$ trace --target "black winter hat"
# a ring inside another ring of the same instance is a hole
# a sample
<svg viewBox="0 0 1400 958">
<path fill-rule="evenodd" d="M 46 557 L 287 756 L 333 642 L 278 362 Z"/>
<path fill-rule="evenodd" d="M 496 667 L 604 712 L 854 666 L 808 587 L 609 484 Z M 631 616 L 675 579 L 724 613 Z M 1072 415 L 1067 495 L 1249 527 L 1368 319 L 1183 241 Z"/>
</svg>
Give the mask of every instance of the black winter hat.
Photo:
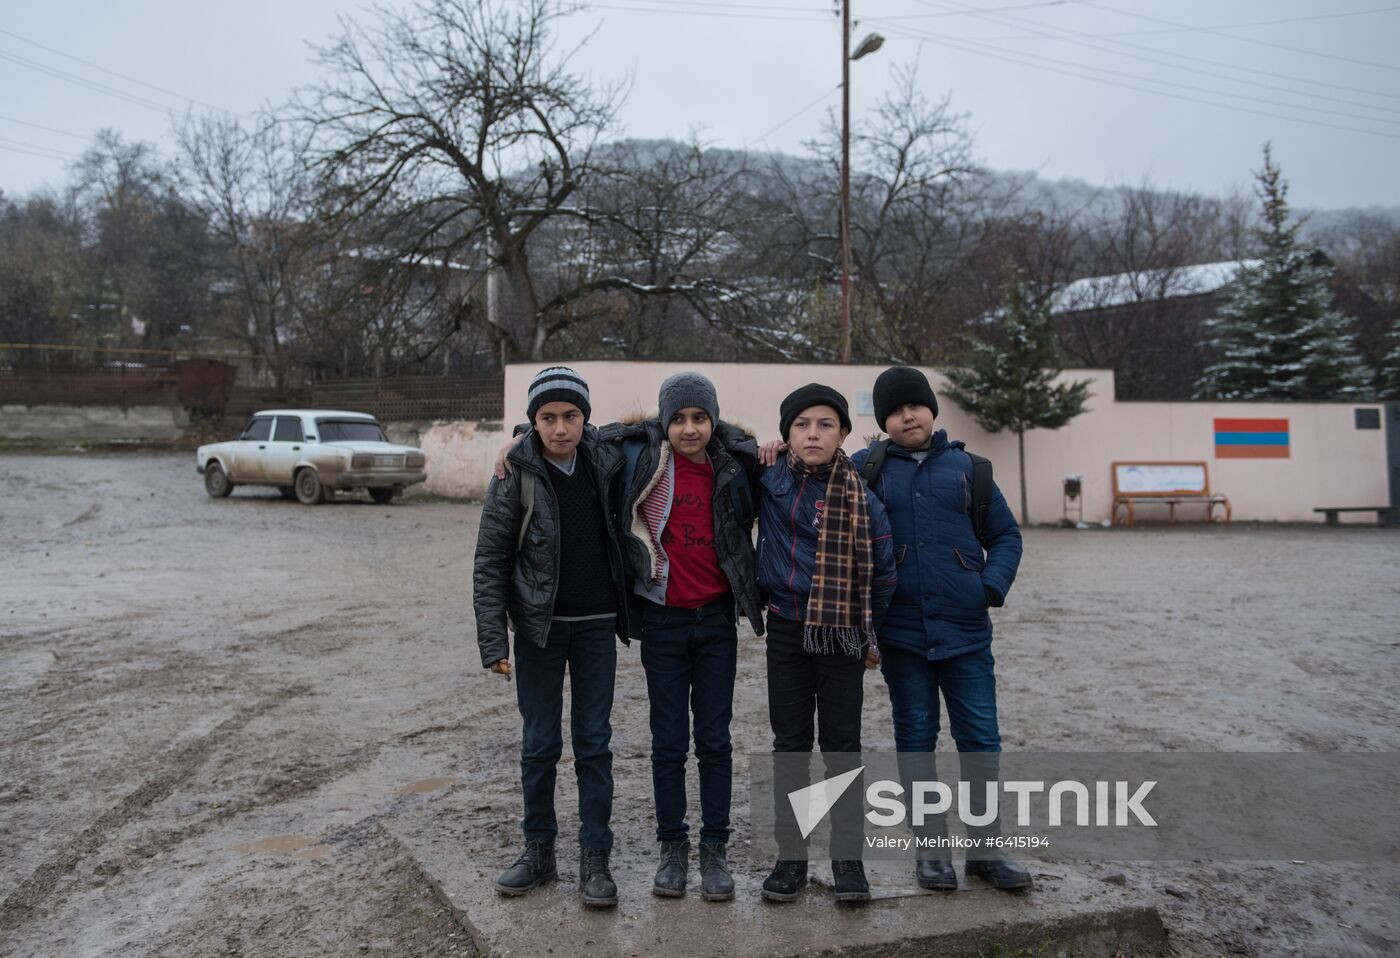
<svg viewBox="0 0 1400 958">
<path fill-rule="evenodd" d="M 938 401 L 925 375 L 915 368 L 904 366 L 894 366 L 882 372 L 874 383 L 872 399 L 878 427 L 884 431 L 887 418 L 903 404 L 920 404 L 930 408 L 935 419 L 938 415 Z"/>
<path fill-rule="evenodd" d="M 847 401 L 841 393 L 832 387 L 816 383 L 810 383 L 790 393 L 780 404 L 780 428 L 783 441 L 787 442 L 789 429 L 796 418 L 806 409 L 819 405 L 828 405 L 837 411 L 841 426 L 848 430 L 852 430 L 852 424 L 849 414 Z"/>
</svg>

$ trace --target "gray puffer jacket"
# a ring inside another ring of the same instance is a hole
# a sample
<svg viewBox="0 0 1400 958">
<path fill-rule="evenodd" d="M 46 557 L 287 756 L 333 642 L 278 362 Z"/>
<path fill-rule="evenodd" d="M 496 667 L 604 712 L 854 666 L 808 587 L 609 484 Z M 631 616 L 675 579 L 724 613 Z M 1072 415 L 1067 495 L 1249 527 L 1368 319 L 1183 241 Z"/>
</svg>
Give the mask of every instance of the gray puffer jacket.
<svg viewBox="0 0 1400 958">
<path fill-rule="evenodd" d="M 504 478 L 491 480 L 482 510 L 473 571 L 473 601 L 483 667 L 509 657 L 508 625 L 517 635 L 542 648 L 547 642 L 559 580 L 560 543 L 558 510 L 545 459 L 532 429 L 507 455 L 513 470 Z M 617 634 L 627 643 L 627 577 L 624 573 L 615 517 L 621 486 L 622 456 L 614 446 L 597 443 L 597 430 L 587 425 L 577 452 L 591 464 L 609 535 L 609 563 L 617 595 Z M 525 512 L 521 497 L 521 476 L 527 473 L 534 477 L 533 509 L 522 541 L 519 535 Z"/>
<path fill-rule="evenodd" d="M 729 583 L 738 613 L 746 616 L 757 635 L 764 635 L 763 606 L 757 586 L 752 528 L 757 515 L 758 485 L 757 441 L 738 426 L 721 421 L 716 424 L 707 451 L 715 476 L 712 504 L 716 554 L 719 565 Z M 619 516 L 621 542 L 627 575 L 632 582 L 648 582 L 654 562 L 653 547 L 636 507 L 644 493 L 656 482 L 658 471 L 666 466 L 662 450 L 666 431 L 657 418 L 630 424 L 609 424 L 599 429 L 599 443 L 620 448 L 624 461 Z M 640 638 L 640 622 L 633 622 L 631 636 Z"/>
</svg>

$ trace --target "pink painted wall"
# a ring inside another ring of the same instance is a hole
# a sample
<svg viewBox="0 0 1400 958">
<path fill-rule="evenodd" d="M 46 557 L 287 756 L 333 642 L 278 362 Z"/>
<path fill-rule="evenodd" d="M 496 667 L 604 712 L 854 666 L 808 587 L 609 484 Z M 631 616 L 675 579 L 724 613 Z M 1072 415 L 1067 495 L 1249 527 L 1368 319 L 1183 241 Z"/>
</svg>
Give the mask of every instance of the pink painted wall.
<svg viewBox="0 0 1400 958">
<path fill-rule="evenodd" d="M 1354 423 L 1355 408 L 1378 408 L 1375 404 L 1305 403 L 1115 402 L 1112 370 L 1068 370 L 1063 379 L 1093 379 L 1089 410 L 1060 431 L 1039 430 L 1026 435 L 1027 483 L 1030 516 L 1035 523 L 1059 520 L 1063 477 L 1078 473 L 1084 478 L 1084 518 L 1092 523 L 1109 517 L 1112 499 L 1111 462 L 1129 460 L 1206 461 L 1212 490 L 1230 496 L 1236 520 L 1317 521 L 1315 506 L 1379 506 L 1388 502 L 1385 430 L 1356 430 Z M 656 411 L 658 385 L 670 374 L 687 369 L 699 371 L 716 383 L 722 418 L 748 426 L 761 440 L 777 438 L 780 400 L 793 389 L 815 380 L 840 389 L 850 402 L 854 429 L 845 449 L 854 453 L 879 428 L 869 410 L 869 391 L 884 366 L 629 362 L 570 362 L 589 382 L 595 424 Z M 944 395 L 945 380 L 930 369 L 925 369 L 941 401 L 936 425 L 993 461 L 997 481 L 1019 517 L 1019 482 L 1015 435 L 986 433 Z M 1287 418 L 1290 426 L 1290 459 L 1215 459 L 1213 422 L 1215 418 Z M 505 423 L 524 422 L 528 383 L 541 364 L 509 365 L 505 379 Z M 1165 507 L 1144 507 L 1140 517 L 1165 517 Z M 1181 507 L 1180 515 L 1193 519 L 1202 507 Z M 1353 515 L 1349 521 L 1375 522 L 1373 515 Z"/>
</svg>

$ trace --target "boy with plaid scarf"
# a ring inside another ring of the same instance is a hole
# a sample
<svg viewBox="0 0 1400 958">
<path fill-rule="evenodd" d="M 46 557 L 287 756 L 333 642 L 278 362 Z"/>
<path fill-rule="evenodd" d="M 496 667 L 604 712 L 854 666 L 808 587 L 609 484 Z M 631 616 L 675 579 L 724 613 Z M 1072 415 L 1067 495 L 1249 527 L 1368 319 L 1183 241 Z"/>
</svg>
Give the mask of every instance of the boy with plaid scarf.
<svg viewBox="0 0 1400 958">
<path fill-rule="evenodd" d="M 810 753 L 814 742 L 814 714 L 828 777 L 856 767 L 859 763 L 863 672 L 879 663 L 874 633 L 892 598 L 896 581 L 892 538 L 882 503 L 870 495 L 841 447 L 852 427 L 845 398 L 833 388 L 814 383 L 792 392 L 781 404 L 781 433 L 789 448 L 786 460 L 767 470 L 762 479 L 757 577 L 768 608 L 767 663 L 770 719 L 776 753 Z M 870 898 L 860 856 L 863 840 L 859 799 L 864 789 L 852 786 L 833 810 L 832 869 L 837 901 L 859 902 Z M 777 801 L 779 859 L 763 886 L 763 898 L 772 901 L 794 901 L 807 880 L 806 846 L 787 802 Z"/>
</svg>

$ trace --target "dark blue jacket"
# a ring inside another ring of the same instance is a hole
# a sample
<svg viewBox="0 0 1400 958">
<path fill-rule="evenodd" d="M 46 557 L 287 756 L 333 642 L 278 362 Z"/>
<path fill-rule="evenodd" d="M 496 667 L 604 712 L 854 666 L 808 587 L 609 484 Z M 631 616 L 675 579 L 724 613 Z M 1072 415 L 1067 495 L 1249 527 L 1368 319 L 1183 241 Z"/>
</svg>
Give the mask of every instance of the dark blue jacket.
<svg viewBox="0 0 1400 958">
<path fill-rule="evenodd" d="M 827 481 L 797 474 L 784 461 L 764 471 L 761 479 L 760 514 L 760 539 L 757 557 L 757 572 L 760 590 L 764 593 L 770 614 L 793 621 L 802 621 L 810 591 L 819 531 L 817 503 L 824 502 Z M 895 566 L 890 527 L 883 506 L 875 496 L 867 495 L 872 543 L 873 574 L 871 604 L 874 622 L 878 625 L 891 601 L 895 588 Z"/>
<path fill-rule="evenodd" d="M 894 537 L 898 582 L 893 600 L 880 630 L 879 641 L 922 653 L 934 660 L 979 651 L 991 644 L 992 628 L 987 606 L 1003 604 L 1013 582 L 1023 552 L 1020 529 L 1000 490 L 994 486 L 985 527 L 987 549 L 985 556 L 972 526 L 972 463 L 961 441 L 949 442 L 943 429 L 933 435 L 930 454 L 921 464 L 908 452 L 892 442 L 872 490 L 884 505 Z M 858 467 L 868 457 L 869 449 L 857 452 L 852 458 Z"/>
</svg>

